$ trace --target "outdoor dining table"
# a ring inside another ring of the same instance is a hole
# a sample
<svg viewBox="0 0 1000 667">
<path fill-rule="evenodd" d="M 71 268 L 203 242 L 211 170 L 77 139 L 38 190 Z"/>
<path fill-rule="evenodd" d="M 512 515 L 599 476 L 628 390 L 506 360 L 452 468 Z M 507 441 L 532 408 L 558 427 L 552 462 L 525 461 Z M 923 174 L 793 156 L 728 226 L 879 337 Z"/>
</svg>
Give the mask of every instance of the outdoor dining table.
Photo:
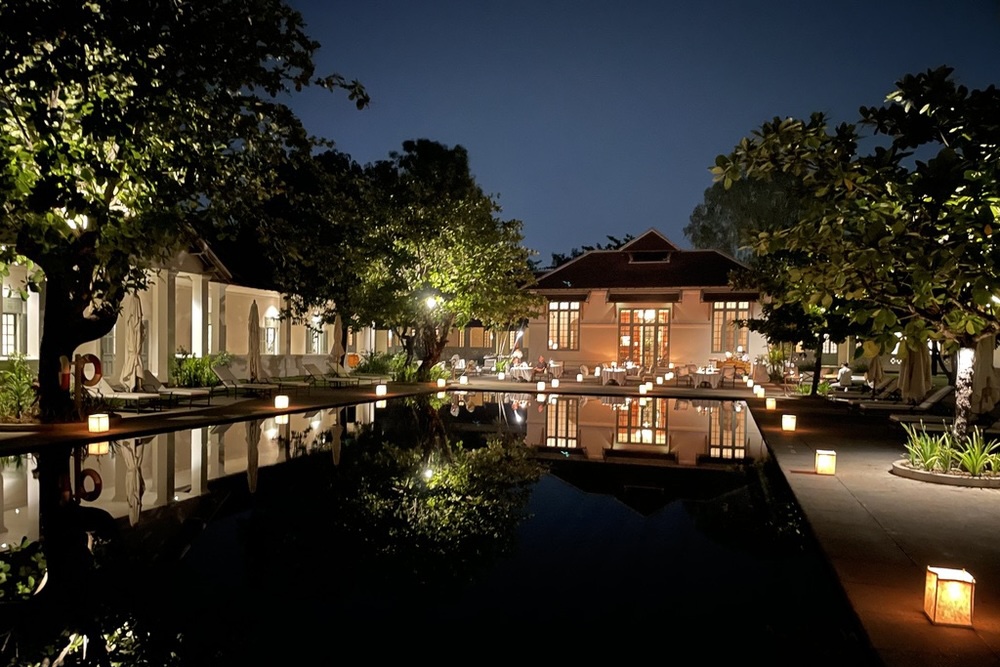
<svg viewBox="0 0 1000 667">
<path fill-rule="evenodd" d="M 561 378 L 563 374 L 564 367 L 564 363 L 561 361 L 549 361 L 549 372 L 552 378 Z"/>
<path fill-rule="evenodd" d="M 511 380 L 530 381 L 532 374 L 532 368 L 526 364 L 522 366 L 513 366 L 508 369 L 507 374 Z"/>
<path fill-rule="evenodd" d="M 704 383 L 708 383 L 713 389 L 718 388 L 723 374 L 718 369 L 704 368 L 699 368 L 694 375 L 695 383 L 695 387 L 699 387 Z"/>
<path fill-rule="evenodd" d="M 626 371 L 624 368 L 602 368 L 601 375 L 602 385 L 608 385 L 613 379 L 617 385 L 625 385 Z"/>
</svg>

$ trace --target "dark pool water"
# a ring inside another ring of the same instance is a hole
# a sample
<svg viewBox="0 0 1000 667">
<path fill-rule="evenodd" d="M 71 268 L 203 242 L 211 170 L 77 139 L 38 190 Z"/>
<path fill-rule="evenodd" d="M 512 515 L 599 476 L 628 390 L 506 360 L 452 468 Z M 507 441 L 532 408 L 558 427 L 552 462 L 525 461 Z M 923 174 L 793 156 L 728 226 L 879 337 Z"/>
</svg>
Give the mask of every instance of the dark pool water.
<svg viewBox="0 0 1000 667">
<path fill-rule="evenodd" d="M 383 523 L 367 523 L 343 494 L 358 489 L 345 481 L 354 449 L 348 435 L 337 458 L 323 446 L 303 447 L 300 455 L 259 468 L 251 494 L 245 472 L 217 477 L 204 492 L 180 502 L 144 509 L 136 526 L 120 519 L 115 534 L 97 543 L 94 575 L 77 610 L 64 598 L 6 606 L 5 664 L 33 664 L 46 637 L 59 646 L 83 614 L 105 632 L 124 627 L 134 634 L 112 648 L 117 664 L 188 665 L 329 664 L 345 661 L 413 660 L 482 661 L 552 657 L 562 659 L 653 659 L 686 664 L 714 664 L 733 657 L 774 665 L 878 665 L 823 556 L 816 549 L 777 470 L 768 459 L 709 469 L 604 462 L 569 456 L 546 459 L 544 473 L 527 491 L 518 521 L 497 523 L 495 535 L 476 532 L 476 539 L 427 540 L 413 547 Z M 80 649 L 70 653 L 63 664 L 99 664 L 92 646 L 85 660 Z M 382 424 L 382 435 L 407 431 L 407 424 Z"/>
</svg>

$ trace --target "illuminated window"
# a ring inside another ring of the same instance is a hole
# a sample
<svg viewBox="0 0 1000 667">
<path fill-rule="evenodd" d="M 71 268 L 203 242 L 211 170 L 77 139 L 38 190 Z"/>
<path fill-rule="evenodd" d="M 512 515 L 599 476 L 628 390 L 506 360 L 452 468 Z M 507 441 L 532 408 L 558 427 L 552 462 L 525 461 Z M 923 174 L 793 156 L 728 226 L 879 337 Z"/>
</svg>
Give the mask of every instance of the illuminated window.
<svg viewBox="0 0 1000 667">
<path fill-rule="evenodd" d="M 306 327 L 307 345 L 307 354 L 323 354 L 327 351 L 326 337 L 326 333 L 325 329 L 317 330 L 310 327 Z"/>
<path fill-rule="evenodd" d="M 618 338 L 618 363 L 623 364 L 629 361 L 644 367 L 666 366 L 669 361 L 669 333 L 670 309 L 621 309 L 619 313 Z"/>
<path fill-rule="evenodd" d="M 667 408 L 668 398 L 641 398 L 631 400 L 617 411 L 617 418 L 615 443 L 628 444 L 668 445 L 667 428 Z"/>
<path fill-rule="evenodd" d="M 262 354 L 277 354 L 278 342 L 278 326 L 279 322 L 278 318 L 265 317 L 265 326 L 261 338 L 263 347 Z"/>
<path fill-rule="evenodd" d="M 745 301 L 713 302 L 712 323 L 712 353 L 721 353 L 734 350 L 739 346 L 748 347 L 748 329 L 744 327 L 739 328 L 735 327 L 736 321 L 749 319 L 749 302 Z"/>
<path fill-rule="evenodd" d="M 10 356 L 17 353 L 17 316 L 12 313 L 3 313 L 0 323 L 0 355 L 5 356 Z"/>
<path fill-rule="evenodd" d="M 468 341 L 468 347 L 473 348 L 484 348 L 492 346 L 493 334 L 482 327 L 471 327 L 467 329 Z"/>
<path fill-rule="evenodd" d="M 550 301 L 548 311 L 548 335 L 547 350 L 578 350 L 580 333 L 580 302 L 564 302 Z"/>
<path fill-rule="evenodd" d="M 579 398 L 564 398 L 560 397 L 547 405 L 545 440 L 545 445 L 549 447 L 568 448 L 575 448 L 579 446 L 578 437 L 578 426 Z"/>
</svg>

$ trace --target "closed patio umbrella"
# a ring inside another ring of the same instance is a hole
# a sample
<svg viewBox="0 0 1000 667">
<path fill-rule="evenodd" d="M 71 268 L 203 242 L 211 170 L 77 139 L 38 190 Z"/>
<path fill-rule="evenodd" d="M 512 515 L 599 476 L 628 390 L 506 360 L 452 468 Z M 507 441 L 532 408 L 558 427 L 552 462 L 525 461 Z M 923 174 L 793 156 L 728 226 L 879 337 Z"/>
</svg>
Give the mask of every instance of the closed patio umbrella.
<svg viewBox="0 0 1000 667">
<path fill-rule="evenodd" d="M 920 344 L 916 350 L 908 348 L 900 370 L 899 383 L 902 399 L 911 403 L 919 403 L 931 389 L 930 352 L 925 344 Z"/>
<path fill-rule="evenodd" d="M 337 314 L 334 321 L 332 334 L 333 338 L 333 342 L 330 354 L 334 361 L 334 365 L 343 363 L 343 359 L 345 350 L 342 344 L 343 326 L 341 316 Z"/>
<path fill-rule="evenodd" d="M 260 338 L 259 321 L 259 312 L 256 300 L 252 301 L 248 317 L 248 338 L 247 375 L 249 382 L 259 382 L 261 377 Z"/>
<path fill-rule="evenodd" d="M 974 414 L 983 414 L 991 412 L 1000 398 L 1000 377 L 993 363 L 995 344 L 995 336 L 990 336 L 979 341 L 977 345 L 972 382 L 971 406 Z"/>
<path fill-rule="evenodd" d="M 874 393 L 876 387 L 883 381 L 885 374 L 880 355 L 876 355 L 871 358 L 866 375 L 866 381 Z"/>
<path fill-rule="evenodd" d="M 130 525 L 135 527 L 139 522 L 139 517 L 141 513 L 141 502 L 145 487 L 141 469 L 142 457 L 141 445 L 150 440 L 137 438 L 118 442 L 119 446 L 116 451 L 117 455 L 122 457 L 126 468 L 125 481 L 126 500 L 128 507 L 128 513 Z"/>
<path fill-rule="evenodd" d="M 133 293 L 126 299 L 125 309 L 126 313 L 125 354 L 120 377 L 120 381 L 130 392 L 141 388 L 141 381 L 143 374 L 143 367 L 141 355 L 143 342 L 143 313 L 140 297 Z"/>
</svg>

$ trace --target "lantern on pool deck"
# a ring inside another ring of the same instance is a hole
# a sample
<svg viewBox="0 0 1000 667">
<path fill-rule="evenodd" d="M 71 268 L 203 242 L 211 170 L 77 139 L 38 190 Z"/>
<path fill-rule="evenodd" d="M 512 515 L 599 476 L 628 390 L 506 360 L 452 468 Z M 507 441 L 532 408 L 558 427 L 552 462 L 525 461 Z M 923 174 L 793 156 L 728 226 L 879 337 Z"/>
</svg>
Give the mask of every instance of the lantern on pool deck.
<svg viewBox="0 0 1000 667">
<path fill-rule="evenodd" d="M 387 385 L 381 383 L 376 385 L 375 392 L 376 396 L 387 396 Z"/>
<path fill-rule="evenodd" d="M 824 450 L 820 449 L 815 451 L 815 473 L 822 475 L 834 475 L 836 470 L 836 452 L 832 450 Z"/>
<path fill-rule="evenodd" d="M 648 390 L 646 384 L 643 384 L 639 385 L 639 392 L 642 396 L 646 394 Z"/>
<path fill-rule="evenodd" d="M 466 375 L 462 375 L 459 379 L 459 384 L 463 385 L 467 385 L 468 383 L 468 378 Z"/>
<path fill-rule="evenodd" d="M 536 390 L 540 392 L 541 392 L 545 390 L 545 382 L 543 381 L 538 381 L 536 385 Z"/>
<path fill-rule="evenodd" d="M 438 388 L 442 388 L 446 386 L 446 379 L 444 378 L 438 378 L 436 383 Z"/>
<path fill-rule="evenodd" d="M 557 378 L 553 378 L 551 381 L 551 387 L 554 388 L 558 388 L 561 381 Z"/>
<path fill-rule="evenodd" d="M 932 624 L 971 627 L 973 622 L 975 578 L 964 569 L 957 569 L 928 566 L 925 580 L 924 609 Z"/>
<path fill-rule="evenodd" d="M 746 384 L 748 388 L 753 388 L 754 386 L 754 382 L 752 378 L 748 377 L 746 380 Z"/>
<path fill-rule="evenodd" d="M 274 407 L 277 409 L 284 409 L 289 407 L 289 397 L 286 395 L 276 395 L 274 399 Z"/>
<path fill-rule="evenodd" d="M 796 415 L 792 414 L 783 414 L 782 417 L 782 431 L 796 431 Z"/>
<path fill-rule="evenodd" d="M 109 415 L 105 413 L 96 413 L 88 416 L 88 431 L 94 433 L 105 432 L 109 430 Z"/>
<path fill-rule="evenodd" d="M 97 456 L 105 455 L 109 453 L 109 441 L 102 441 L 100 442 L 93 442 L 88 444 L 87 451 L 88 455 Z"/>
<path fill-rule="evenodd" d="M 656 384 L 658 385 L 662 385 L 664 382 L 664 377 L 662 376 L 657 376 L 656 379 Z"/>
<path fill-rule="evenodd" d="M 576 380 L 578 383 L 583 381 L 584 378 L 582 373 L 578 373 L 576 376 Z"/>
<path fill-rule="evenodd" d="M 766 410 L 776 410 L 776 399 L 772 397 L 766 399 Z"/>
<path fill-rule="evenodd" d="M 505 372 L 501 371 L 497 373 L 497 379 L 500 381 L 504 381 L 506 376 L 505 377 Z"/>
<path fill-rule="evenodd" d="M 653 388 L 653 382 L 651 381 L 647 381 L 644 386 L 646 387 L 647 392 L 652 390 Z"/>
</svg>

